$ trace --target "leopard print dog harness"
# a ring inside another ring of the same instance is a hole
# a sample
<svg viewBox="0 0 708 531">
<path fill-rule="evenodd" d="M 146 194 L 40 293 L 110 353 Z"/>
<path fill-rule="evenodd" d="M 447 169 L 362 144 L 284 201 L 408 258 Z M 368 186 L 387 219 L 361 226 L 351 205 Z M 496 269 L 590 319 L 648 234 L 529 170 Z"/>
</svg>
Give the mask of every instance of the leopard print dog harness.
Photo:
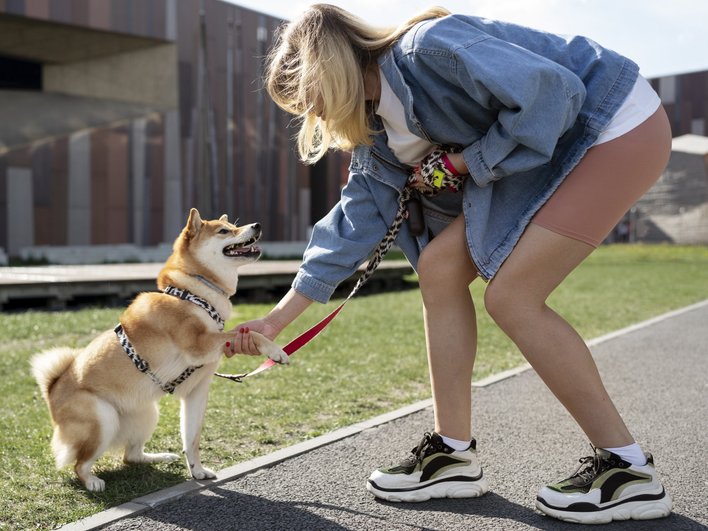
<svg viewBox="0 0 708 531">
<path fill-rule="evenodd" d="M 165 383 L 150 369 L 149 363 L 138 355 L 121 324 L 119 323 L 114 330 L 121 346 L 135 366 L 141 372 L 147 374 L 156 385 L 164 392 L 173 394 L 177 386 L 182 383 L 198 369 L 204 365 L 193 366 L 189 366 L 179 375 L 175 379 Z M 215 308 L 207 301 L 185 290 L 171 286 L 167 286 L 163 291 L 164 293 L 192 303 L 204 309 L 208 314 L 217 324 L 220 330 L 223 330 L 224 324 L 224 320 Z"/>
</svg>

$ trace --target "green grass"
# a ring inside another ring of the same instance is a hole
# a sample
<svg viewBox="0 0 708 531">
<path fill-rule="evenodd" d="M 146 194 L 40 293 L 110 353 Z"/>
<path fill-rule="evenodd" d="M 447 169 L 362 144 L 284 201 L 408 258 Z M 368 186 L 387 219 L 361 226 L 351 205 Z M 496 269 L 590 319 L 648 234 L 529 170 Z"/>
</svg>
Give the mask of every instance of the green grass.
<svg viewBox="0 0 708 531">
<path fill-rule="evenodd" d="M 321 336 L 294 356 L 290 367 L 276 367 L 240 385 L 223 380 L 214 380 L 202 441 L 202 455 L 205 466 L 220 469 L 429 397 L 419 291 L 413 290 L 355 298 Z M 55 471 L 49 449 L 51 430 L 47 409 L 29 373 L 28 358 L 35 352 L 55 346 L 83 346 L 98 332 L 115 325 L 121 309 L 86 309 L 67 312 L 29 312 L 0 315 L 0 368 L 3 400 L 0 406 L 0 529 L 46 529 L 87 516 L 145 494 L 189 479 L 183 463 L 125 467 L 117 456 L 104 456 L 98 463 L 98 474 L 107 481 L 107 491 L 99 494 L 88 493 L 77 484 L 70 469 Z M 708 298 L 708 247 L 644 246 L 601 246 L 554 294 L 549 303 L 577 327 L 587 340 L 656 315 Z M 523 359 L 513 345 L 496 327 L 483 310 L 483 282 L 473 282 L 472 291 L 477 305 L 480 334 L 476 379 L 523 364 Z M 147 450 L 180 452 L 178 401 L 168 396 L 161 402 L 161 420 Z M 339 301 L 314 306 L 278 338 L 284 343 L 329 313 Z M 239 305 L 229 325 L 261 316 L 271 308 L 269 304 Z M 222 362 L 220 371 L 240 372 L 256 366 L 260 361 L 241 357 Z"/>
</svg>

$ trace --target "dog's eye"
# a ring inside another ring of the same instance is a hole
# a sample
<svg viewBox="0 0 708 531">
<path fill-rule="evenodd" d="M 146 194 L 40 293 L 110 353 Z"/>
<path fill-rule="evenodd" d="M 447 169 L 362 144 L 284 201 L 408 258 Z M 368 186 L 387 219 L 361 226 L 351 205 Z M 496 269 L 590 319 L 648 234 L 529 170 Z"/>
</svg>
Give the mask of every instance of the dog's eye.
<svg viewBox="0 0 708 531">
<path fill-rule="evenodd" d="M 218 231 L 218 234 L 227 234 L 231 231 L 227 230 L 229 229 L 223 228 Z"/>
</svg>

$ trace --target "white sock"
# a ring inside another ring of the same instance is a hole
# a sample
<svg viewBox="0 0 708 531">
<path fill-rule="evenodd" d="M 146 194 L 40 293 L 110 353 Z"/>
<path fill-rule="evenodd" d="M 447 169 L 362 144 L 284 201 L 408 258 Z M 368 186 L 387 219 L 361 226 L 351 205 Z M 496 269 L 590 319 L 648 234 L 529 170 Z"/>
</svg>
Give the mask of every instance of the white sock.
<svg viewBox="0 0 708 531">
<path fill-rule="evenodd" d="M 617 455 L 625 461 L 637 466 L 644 466 L 647 462 L 646 457 L 639 444 L 635 442 L 627 446 L 615 448 L 604 448 L 604 449 Z"/>
<path fill-rule="evenodd" d="M 447 445 L 457 451 L 463 451 L 468 449 L 471 444 L 471 440 L 466 440 L 466 441 L 454 439 L 441 435 L 442 441 Z"/>
</svg>

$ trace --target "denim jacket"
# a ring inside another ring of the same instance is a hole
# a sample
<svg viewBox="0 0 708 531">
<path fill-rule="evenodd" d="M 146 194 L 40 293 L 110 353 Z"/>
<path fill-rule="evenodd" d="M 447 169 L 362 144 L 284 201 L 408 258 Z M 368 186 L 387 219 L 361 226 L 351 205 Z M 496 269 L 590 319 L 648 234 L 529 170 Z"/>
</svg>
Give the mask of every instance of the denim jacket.
<svg viewBox="0 0 708 531">
<path fill-rule="evenodd" d="M 484 280 L 491 279 L 511 252 L 532 217 L 584 156 L 619 108 L 633 86 L 639 71 L 637 64 L 583 37 L 565 37 L 510 24 L 467 16 L 454 15 L 417 24 L 377 61 L 381 72 L 403 104 L 409 131 L 435 144 L 461 150 L 470 173 L 464 184 L 461 210 L 465 217 L 466 236 L 471 258 Z M 292 287 L 305 296 L 319 302 L 327 302 L 337 285 L 355 272 L 381 240 L 395 217 L 398 197 L 412 169 L 401 164 L 386 145 L 387 137 L 380 122 L 373 118 L 375 134 L 372 146 L 359 146 L 353 150 L 348 182 L 341 192 L 341 200 L 315 227 Z M 415 238 L 405 225 L 395 241 L 415 269 L 422 248 L 429 242 L 429 232 Z"/>
</svg>

